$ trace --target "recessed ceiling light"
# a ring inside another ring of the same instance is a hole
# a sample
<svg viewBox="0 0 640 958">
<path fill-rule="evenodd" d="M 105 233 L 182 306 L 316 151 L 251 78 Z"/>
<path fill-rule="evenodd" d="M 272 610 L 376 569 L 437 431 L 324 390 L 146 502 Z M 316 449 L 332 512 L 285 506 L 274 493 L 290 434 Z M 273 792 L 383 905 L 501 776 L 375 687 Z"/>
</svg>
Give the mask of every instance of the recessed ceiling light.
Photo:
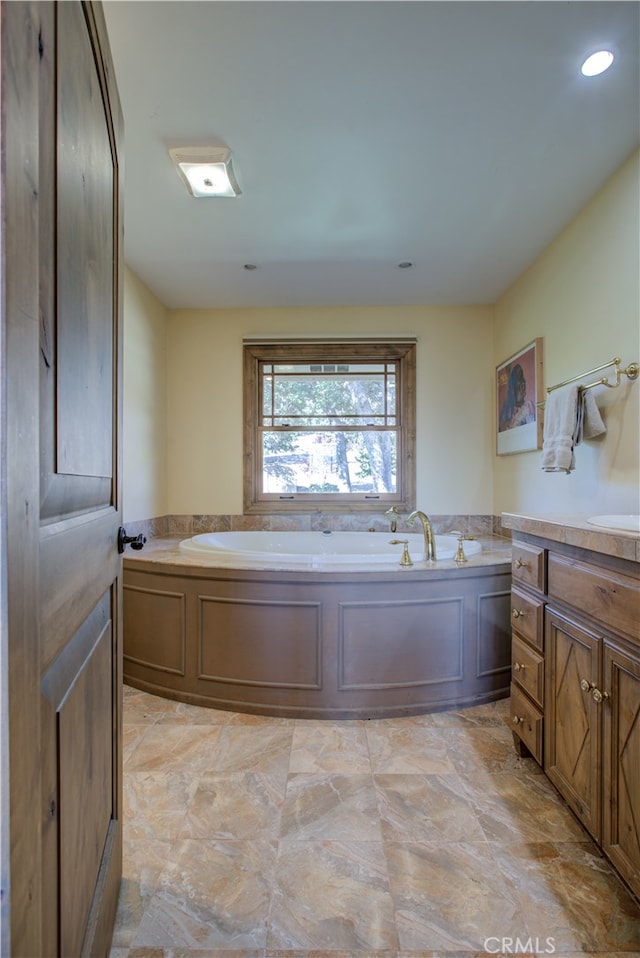
<svg viewBox="0 0 640 958">
<path fill-rule="evenodd" d="M 199 198 L 214 197 L 234 197 L 241 193 L 233 171 L 230 152 L 227 148 L 207 147 L 184 147 L 170 149 L 169 152 L 187 188 L 192 195 Z"/>
<path fill-rule="evenodd" d="M 595 52 L 588 57 L 583 63 L 581 67 L 581 73 L 585 76 L 596 76 L 606 71 L 612 64 L 614 59 L 614 55 L 611 51 L 603 49 Z"/>
<path fill-rule="evenodd" d="M 398 269 L 408 269 L 412 267 L 413 265 L 414 264 L 410 261 L 402 261 L 397 264 Z"/>
</svg>

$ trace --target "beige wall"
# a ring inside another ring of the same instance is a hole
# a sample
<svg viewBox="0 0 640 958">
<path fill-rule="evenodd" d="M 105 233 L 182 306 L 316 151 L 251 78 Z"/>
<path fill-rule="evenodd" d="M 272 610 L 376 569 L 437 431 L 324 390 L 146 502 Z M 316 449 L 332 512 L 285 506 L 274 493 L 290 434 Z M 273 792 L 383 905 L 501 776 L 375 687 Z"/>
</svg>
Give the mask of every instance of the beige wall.
<svg viewBox="0 0 640 958">
<path fill-rule="evenodd" d="M 536 337 L 543 337 L 545 386 L 554 384 L 620 356 L 624 364 L 640 361 L 640 242 L 639 154 L 633 155 L 496 304 L 494 367 Z M 576 449 L 576 470 L 569 474 L 544 474 L 540 468 L 541 452 L 496 457 L 494 472 L 494 511 L 524 511 L 562 513 L 638 513 L 640 509 L 640 379 L 631 384 L 626 378 L 616 391 L 597 386 L 595 394 L 608 430 L 603 438 L 584 443 Z"/>
<path fill-rule="evenodd" d="M 168 313 L 168 500 L 170 513 L 233 514 L 242 513 L 242 335 L 284 334 L 335 336 L 364 335 L 417 335 L 417 506 L 435 513 L 492 513 L 492 311 L 486 307 L 370 307 L 365 308 L 192 310 L 172 311 Z"/>
<path fill-rule="evenodd" d="M 495 457 L 494 367 L 536 337 L 544 339 L 545 385 L 553 384 L 620 355 L 624 363 L 640 360 L 639 213 L 639 154 L 629 160 L 493 307 L 390 307 L 309 309 L 166 310 L 128 270 L 125 285 L 125 350 L 124 513 L 131 520 L 169 514 L 237 514 L 242 512 L 242 336 L 251 334 L 348 335 L 416 335 L 418 339 L 417 394 L 417 505 L 430 513 L 477 514 L 508 512 L 640 512 L 640 381 L 595 393 L 608 429 L 604 438 L 585 443 L 576 450 L 577 469 L 569 475 L 541 473 L 539 451 Z"/>
<path fill-rule="evenodd" d="M 124 410 L 123 437 L 123 518 L 124 522 L 146 519 L 164 515 L 167 511 L 166 430 L 166 312 L 163 306 L 128 268 L 125 272 L 123 340 L 124 344 L 123 397 Z"/>
</svg>

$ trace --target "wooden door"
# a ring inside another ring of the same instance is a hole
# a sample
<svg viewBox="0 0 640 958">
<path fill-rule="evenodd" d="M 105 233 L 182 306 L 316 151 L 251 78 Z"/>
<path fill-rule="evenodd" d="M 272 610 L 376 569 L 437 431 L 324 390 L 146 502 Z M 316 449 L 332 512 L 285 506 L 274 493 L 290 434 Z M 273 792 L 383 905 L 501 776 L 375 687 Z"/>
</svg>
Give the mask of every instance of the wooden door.
<svg viewBox="0 0 640 958">
<path fill-rule="evenodd" d="M 120 112 L 100 5 L 73 1 L 61 3 L 5 3 L 2 24 L 3 127 L 7 149 L 4 237 L 6 299 L 8 588 L 10 837 L 11 849 L 9 882 L 12 954 L 23 956 L 107 955 L 121 875 L 121 560 L 116 546 L 120 517 L 120 343 L 121 261 Z"/>
<path fill-rule="evenodd" d="M 604 785 L 603 847 L 615 866 L 636 894 L 640 897 L 640 654 L 631 655 L 605 641 L 604 649 L 603 690 L 607 697 L 602 702 L 603 714 Z"/>
<path fill-rule="evenodd" d="M 544 770 L 595 839 L 600 840 L 601 788 L 601 738 L 600 707 L 592 695 L 593 687 L 599 687 L 600 676 L 599 669 L 600 638 L 582 625 L 557 614 L 547 607 L 546 613 L 545 698 L 545 719 Z"/>
</svg>

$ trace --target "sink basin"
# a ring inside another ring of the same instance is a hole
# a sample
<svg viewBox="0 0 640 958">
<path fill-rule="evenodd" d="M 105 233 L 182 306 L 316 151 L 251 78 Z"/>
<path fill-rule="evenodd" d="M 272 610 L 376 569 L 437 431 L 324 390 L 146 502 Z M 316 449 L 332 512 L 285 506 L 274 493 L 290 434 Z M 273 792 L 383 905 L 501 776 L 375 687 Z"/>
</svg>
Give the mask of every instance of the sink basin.
<svg viewBox="0 0 640 958">
<path fill-rule="evenodd" d="M 590 524 L 605 528 L 629 531 L 634 532 L 640 532 L 640 515 L 602 515 L 591 517 L 587 520 Z"/>
</svg>

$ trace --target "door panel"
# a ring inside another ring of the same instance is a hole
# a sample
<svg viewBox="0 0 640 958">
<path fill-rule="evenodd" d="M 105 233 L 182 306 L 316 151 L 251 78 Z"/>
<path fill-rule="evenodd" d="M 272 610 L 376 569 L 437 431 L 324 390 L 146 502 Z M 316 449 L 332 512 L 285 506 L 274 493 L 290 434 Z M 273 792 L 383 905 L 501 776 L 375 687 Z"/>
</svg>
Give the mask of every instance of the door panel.
<svg viewBox="0 0 640 958">
<path fill-rule="evenodd" d="M 91 9 L 75 2 L 48 5 L 43 14 L 43 28 L 52 41 L 46 45 L 41 72 L 41 103 L 46 106 L 40 119 L 42 143 L 49 146 L 40 156 L 40 179 L 47 187 L 40 199 L 40 224 L 42 251 L 48 262 L 40 276 L 41 300 L 41 426 L 41 521 L 46 522 L 113 503 L 115 467 L 114 459 L 113 388 L 115 352 L 113 321 L 117 291 L 117 262 L 113 258 L 117 224 L 117 158 L 108 111 L 103 95 L 98 52 L 89 40 L 87 16 L 91 22 Z"/>
<path fill-rule="evenodd" d="M 600 838 L 600 798 L 601 732 L 598 707 L 588 689 L 599 684 L 599 637 L 582 626 L 555 613 L 547 606 L 546 627 L 546 663 L 544 768 L 549 777 L 596 840 Z"/>
<path fill-rule="evenodd" d="M 57 760 L 53 786 L 59 797 L 59 860 L 61 911 L 61 955 L 76 955 L 80 953 L 114 807 L 115 789 L 112 737 L 114 720 L 112 698 L 115 677 L 112 650 L 111 595 L 106 594 L 70 641 L 43 678 L 42 690 L 52 709 L 48 747 L 55 752 Z"/>
<path fill-rule="evenodd" d="M 87 41 L 87 29 L 82 9 L 76 3 L 63 3 L 58 6 L 57 135 L 57 350 L 56 473 L 81 477 L 112 477 L 113 471 L 112 424 L 113 272 L 110 268 L 114 243 L 113 228 L 114 167 L 108 127 L 92 47 Z"/>
<path fill-rule="evenodd" d="M 113 506 L 45 524 L 41 527 L 40 548 L 41 581 L 40 586 L 42 619 L 44 623 L 41 635 L 41 662 L 43 669 L 59 654 L 71 634 L 75 632 L 113 579 L 119 574 L 121 561 L 117 553 L 118 514 Z"/>
<path fill-rule="evenodd" d="M 609 696 L 604 703 L 603 717 L 605 750 L 604 757 L 604 808 L 603 845 L 610 858 L 636 894 L 640 896 L 640 763 L 637 759 L 640 755 L 640 662 L 605 641 L 604 652 L 604 674 L 603 687 Z"/>
</svg>

